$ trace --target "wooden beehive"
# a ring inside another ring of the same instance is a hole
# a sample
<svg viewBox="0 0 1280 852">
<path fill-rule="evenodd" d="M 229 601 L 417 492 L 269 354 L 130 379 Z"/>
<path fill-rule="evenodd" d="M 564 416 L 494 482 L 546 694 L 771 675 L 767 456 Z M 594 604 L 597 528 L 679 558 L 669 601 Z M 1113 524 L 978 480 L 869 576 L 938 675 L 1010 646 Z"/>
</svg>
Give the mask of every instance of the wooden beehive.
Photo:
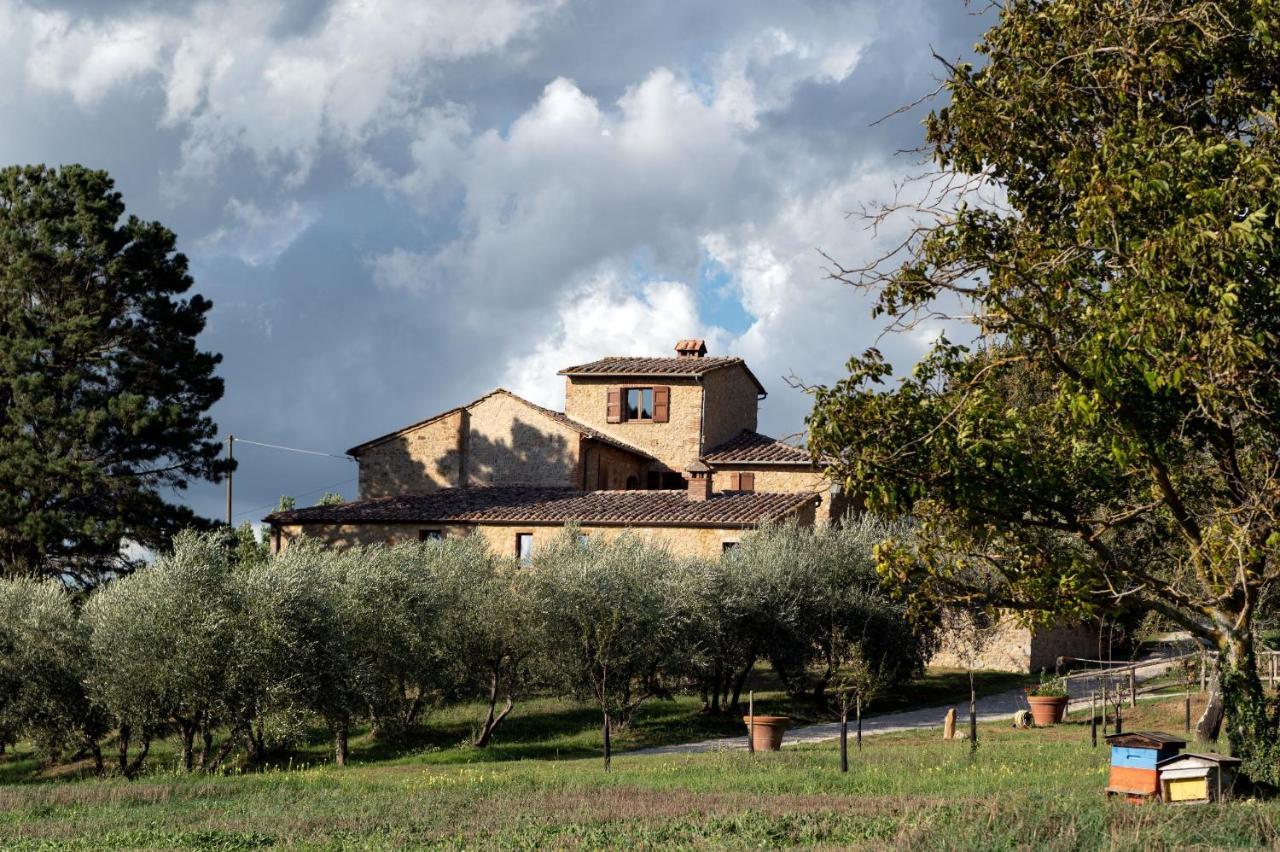
<svg viewBox="0 0 1280 852">
<path fill-rule="evenodd" d="M 1186 753 L 1161 760 L 1158 765 L 1161 798 L 1167 803 L 1192 804 L 1223 800 L 1231 795 L 1237 768 L 1242 761 L 1238 758 L 1215 754 Z"/>
<path fill-rule="evenodd" d="M 1175 757 L 1186 744 L 1185 740 L 1172 735 L 1156 732 L 1131 732 L 1111 735 L 1106 738 L 1111 750 L 1111 761 L 1107 793 L 1113 795 L 1123 795 L 1131 801 L 1140 801 L 1160 796 L 1158 768 L 1160 761 Z"/>
</svg>

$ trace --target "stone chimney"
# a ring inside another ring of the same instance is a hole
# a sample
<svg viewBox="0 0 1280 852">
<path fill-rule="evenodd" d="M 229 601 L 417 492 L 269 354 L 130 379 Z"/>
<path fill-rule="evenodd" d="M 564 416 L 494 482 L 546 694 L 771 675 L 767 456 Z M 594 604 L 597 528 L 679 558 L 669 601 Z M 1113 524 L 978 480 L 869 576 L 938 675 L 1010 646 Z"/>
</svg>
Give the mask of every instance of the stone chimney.
<svg viewBox="0 0 1280 852">
<path fill-rule="evenodd" d="M 687 492 L 688 499 L 694 501 L 705 501 L 711 498 L 712 492 L 712 469 L 698 458 L 688 466 L 686 470 L 689 481 Z"/>
<path fill-rule="evenodd" d="M 677 342 L 675 349 L 679 358 L 699 358 L 704 357 L 707 353 L 707 348 L 703 339 L 685 339 Z"/>
</svg>

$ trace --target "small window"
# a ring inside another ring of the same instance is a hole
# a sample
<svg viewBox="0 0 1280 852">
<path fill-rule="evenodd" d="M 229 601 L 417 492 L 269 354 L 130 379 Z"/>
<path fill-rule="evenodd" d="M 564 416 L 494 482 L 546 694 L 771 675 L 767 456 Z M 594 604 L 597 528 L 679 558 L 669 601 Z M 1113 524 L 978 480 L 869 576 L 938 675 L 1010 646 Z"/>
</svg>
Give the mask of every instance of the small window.
<svg viewBox="0 0 1280 852">
<path fill-rule="evenodd" d="M 638 477 L 633 475 L 627 477 L 625 485 L 625 489 L 629 491 L 634 490 L 639 490 L 640 485 L 640 481 Z"/>
<path fill-rule="evenodd" d="M 722 544 L 722 553 L 728 553 L 735 550 L 739 547 L 739 541 L 724 541 Z"/>
<path fill-rule="evenodd" d="M 533 544 L 533 533 L 516 533 L 516 555 L 520 563 L 525 565 L 530 564 L 532 560 Z"/>
<path fill-rule="evenodd" d="M 625 418 L 629 421 L 653 421 L 653 387 L 644 388 L 627 388 L 625 392 Z"/>
<path fill-rule="evenodd" d="M 419 542 L 438 542 L 444 540 L 444 534 L 443 530 L 437 529 L 420 529 L 418 535 Z"/>
</svg>

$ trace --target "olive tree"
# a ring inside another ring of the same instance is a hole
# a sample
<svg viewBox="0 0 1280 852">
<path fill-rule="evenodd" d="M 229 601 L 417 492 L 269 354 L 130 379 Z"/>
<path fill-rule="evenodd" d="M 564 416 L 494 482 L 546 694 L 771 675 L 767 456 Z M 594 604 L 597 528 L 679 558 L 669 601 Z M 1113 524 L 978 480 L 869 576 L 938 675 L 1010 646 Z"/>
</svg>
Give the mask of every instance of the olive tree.
<svg viewBox="0 0 1280 852">
<path fill-rule="evenodd" d="M 91 700 L 84 687 L 89 661 L 88 634 L 64 585 L 53 581 L 40 582 L 30 579 L 0 580 L 0 748 L 20 735 L 30 737 L 50 761 L 71 750 L 92 755 L 98 772 L 104 767 L 99 742 L 107 723 L 102 712 Z"/>
<path fill-rule="evenodd" d="M 222 712 L 229 675 L 237 656 L 240 605 L 229 565 L 229 542 L 224 534 L 185 532 L 175 537 L 173 553 L 96 591 L 85 606 L 84 618 L 91 631 L 91 668 L 87 683 L 94 698 L 113 715 L 118 729 L 119 767 L 122 774 L 133 778 L 144 763 L 153 739 L 172 723 L 181 738 L 181 765 L 188 771 L 193 768 L 193 744 L 198 731 L 209 728 Z M 140 750 L 131 761 L 128 755 L 134 735 L 140 739 Z"/>
<path fill-rule="evenodd" d="M 610 764 L 610 732 L 625 728 L 643 702 L 663 689 L 663 677 L 668 669 L 680 667 L 676 655 L 687 611 L 678 602 L 681 593 L 674 583 L 673 560 L 665 550 L 649 546 L 630 534 L 585 545 L 571 529 L 534 554 L 530 578 L 533 602 L 544 640 L 539 656 L 551 680 L 571 694 L 594 703 L 602 712 L 605 766 Z"/>
</svg>

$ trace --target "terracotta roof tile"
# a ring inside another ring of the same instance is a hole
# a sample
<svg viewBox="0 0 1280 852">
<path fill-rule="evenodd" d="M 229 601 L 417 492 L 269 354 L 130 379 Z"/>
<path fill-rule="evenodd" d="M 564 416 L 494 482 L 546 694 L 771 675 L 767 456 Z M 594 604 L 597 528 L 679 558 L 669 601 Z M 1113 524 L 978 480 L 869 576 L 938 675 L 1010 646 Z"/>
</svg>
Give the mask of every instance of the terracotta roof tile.
<svg viewBox="0 0 1280 852">
<path fill-rule="evenodd" d="M 784 443 L 776 439 L 745 429 L 735 437 L 704 454 L 703 459 L 710 464 L 755 463 L 806 465 L 813 463 L 810 455 L 806 450 Z"/>
<path fill-rule="evenodd" d="M 708 356 L 704 357 L 608 357 L 592 362 L 563 369 L 558 375 L 572 376 L 654 377 L 659 376 L 677 376 L 696 377 L 724 368 L 740 366 L 747 372 L 762 394 L 766 393 L 763 386 L 746 365 L 742 358 L 727 356 Z"/>
<path fill-rule="evenodd" d="M 275 524 L 444 523 L 560 523 L 576 522 L 585 524 L 732 527 L 754 526 L 788 515 L 818 498 L 810 493 L 719 493 L 704 501 L 690 500 L 685 491 L 606 491 L 586 492 L 556 488 L 518 487 L 481 487 L 461 489 L 444 489 L 427 494 L 398 496 L 272 513 L 263 520 Z"/>
</svg>

